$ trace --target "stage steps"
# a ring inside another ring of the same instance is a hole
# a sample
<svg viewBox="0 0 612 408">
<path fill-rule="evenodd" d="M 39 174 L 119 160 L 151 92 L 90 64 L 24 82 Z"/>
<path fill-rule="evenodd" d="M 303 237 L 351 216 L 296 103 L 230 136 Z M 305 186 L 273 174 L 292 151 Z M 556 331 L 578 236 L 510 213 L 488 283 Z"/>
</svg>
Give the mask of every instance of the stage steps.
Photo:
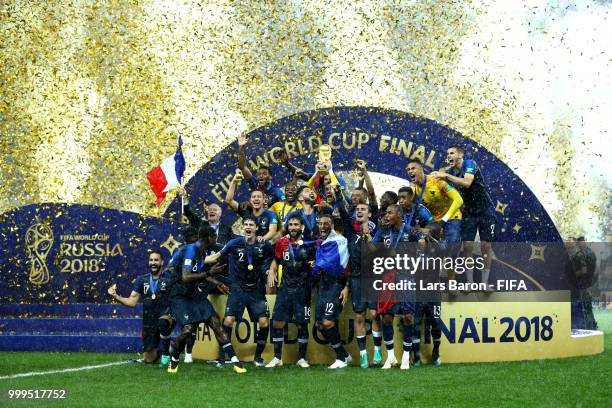
<svg viewBox="0 0 612 408">
<path fill-rule="evenodd" d="M 140 334 L 142 326 L 142 305 L 132 308 L 110 304 L 0 304 L 0 351 L 52 351 L 60 352 L 78 351 L 101 352 L 140 352 L 142 345 Z"/>
</svg>

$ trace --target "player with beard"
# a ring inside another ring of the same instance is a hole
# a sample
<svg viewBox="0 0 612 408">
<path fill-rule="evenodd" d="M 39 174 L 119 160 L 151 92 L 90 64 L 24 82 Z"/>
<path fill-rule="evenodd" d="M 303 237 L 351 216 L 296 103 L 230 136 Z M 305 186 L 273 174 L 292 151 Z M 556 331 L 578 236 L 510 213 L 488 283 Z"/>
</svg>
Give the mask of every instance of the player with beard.
<svg viewBox="0 0 612 408">
<path fill-rule="evenodd" d="M 369 205 L 361 202 L 356 205 L 355 212 L 355 223 L 345 206 L 342 194 L 338 188 L 336 195 L 340 215 L 344 224 L 344 230 L 348 245 L 350 266 L 349 273 L 349 285 L 353 310 L 355 314 L 355 333 L 360 353 L 360 364 L 361 368 L 368 368 L 368 359 L 366 347 L 366 339 L 365 314 L 367 309 L 376 310 L 376 306 L 375 302 L 371 303 L 364 301 L 361 289 L 361 259 L 362 241 L 371 241 L 376 225 L 369 219 L 372 213 Z M 376 330 L 373 323 L 373 331 Z"/>
<path fill-rule="evenodd" d="M 410 352 L 412 345 L 412 327 L 415 308 L 414 300 L 411 295 L 406 298 L 398 302 L 394 299 L 390 300 L 387 305 L 382 305 L 380 312 L 383 316 L 382 321 L 383 337 L 387 350 L 387 359 L 382 368 L 389 369 L 397 365 L 397 361 L 394 352 L 394 333 L 393 324 L 394 316 L 398 315 L 402 316 L 403 331 L 403 352 L 400 369 L 409 369 L 410 359 Z M 407 224 L 403 220 L 401 207 L 396 204 L 392 204 L 387 207 L 386 214 L 387 225 L 379 228 L 371 242 L 378 243 L 383 243 L 385 247 L 393 250 L 397 247 L 399 243 L 410 242 L 417 242 L 424 243 L 424 238 L 423 234 L 413 229 Z"/>
<path fill-rule="evenodd" d="M 242 176 L 236 174 L 232 180 L 226 195 L 225 202 L 229 205 L 231 209 L 238 213 L 243 219 L 246 217 L 252 217 L 256 220 L 257 228 L 256 234 L 264 240 L 273 240 L 276 234 L 278 225 L 278 219 L 274 212 L 264 208 L 264 194 L 259 190 L 251 190 L 250 203 L 251 208 L 241 209 L 239 203 L 234 200 L 235 191 Z"/>
<path fill-rule="evenodd" d="M 464 215 L 461 227 L 461 234 L 463 242 L 464 257 L 472 257 L 476 233 L 479 233 L 481 250 L 484 260 L 484 266 L 481 277 L 482 283 L 488 283 L 491 261 L 491 243 L 494 239 L 496 220 L 493 207 L 493 203 L 479 166 L 473 159 L 464 159 L 464 151 L 462 147 L 452 146 L 447 151 L 447 162 L 451 167 L 445 171 L 432 172 L 430 176 L 444 180 L 456 186 L 461 192 L 464 202 L 463 207 Z M 468 282 L 473 283 L 473 269 L 466 269 L 466 277 Z"/>
<path fill-rule="evenodd" d="M 172 327 L 167 330 L 166 326 L 168 322 L 166 315 L 169 303 L 170 283 L 170 275 L 166 272 L 162 272 L 163 262 L 163 256 L 159 250 L 149 251 L 148 258 L 149 273 L 138 276 L 133 286 L 130 296 L 126 298 L 117 294 L 115 283 L 107 290 L 108 294 L 123 305 L 134 308 L 140 300 L 143 305 L 143 323 L 142 334 L 144 363 L 155 363 L 158 358 L 158 346 L 161 338 L 162 342 L 162 355 L 168 355 Z"/>
<path fill-rule="evenodd" d="M 258 321 L 258 326 L 254 364 L 259 367 L 266 366 L 261 356 L 266 344 L 269 331 L 269 312 L 268 305 L 265 295 L 265 272 L 264 268 L 268 268 L 274 255 L 274 250 L 270 242 L 258 240 L 256 235 L 257 229 L 257 221 L 255 217 L 246 215 L 242 221 L 244 235 L 233 239 L 225 245 L 220 252 L 206 257 L 204 263 L 215 263 L 222 256 L 230 256 L 230 275 L 233 279 L 231 292 L 227 300 L 225 315 L 223 326 L 228 338 L 231 338 L 232 329 L 237 317 L 242 317 L 246 306 L 252 322 Z"/>
<path fill-rule="evenodd" d="M 245 147 L 248 142 L 247 134 L 243 132 L 239 135 L 238 142 L 239 147 L 238 152 L 238 166 L 248 183 L 251 191 L 259 190 L 267 196 L 268 207 L 272 206 L 275 202 L 283 201 L 285 197 L 282 191 L 279 187 L 273 185 L 271 181 L 272 179 L 270 168 L 264 164 L 260 164 L 255 178 L 246 164 Z"/>
<path fill-rule="evenodd" d="M 301 208 L 296 210 L 289 215 L 289 217 L 295 214 L 299 215 L 303 221 L 303 231 L 302 233 L 306 240 L 311 240 L 318 235 L 317 223 L 318 219 L 318 212 L 315 206 L 315 196 L 313 191 L 308 186 L 301 186 L 297 191 L 298 202 Z"/>
<path fill-rule="evenodd" d="M 182 265 L 181 269 L 174 268 L 171 298 L 172 311 L 181 327 L 181 333 L 176 340 L 176 345 L 168 369 L 168 373 L 176 373 L 178 369 L 179 357 L 185 346 L 187 340 L 196 329 L 200 323 L 204 323 L 210 327 L 222 348 L 234 364 L 234 371 L 241 374 L 246 372 L 237 358 L 233 349 L 230 339 L 223 330 L 212 305 L 207 297 L 208 293 L 197 285 L 204 280 L 213 285 L 218 286 L 223 285 L 213 278 L 214 274 L 222 270 L 225 265 L 218 264 L 211 266 L 204 262 L 220 249 L 216 243 L 216 232 L 209 226 L 205 226 L 199 229 L 199 241 L 188 245 L 177 256 L 175 265 Z M 216 256 L 217 261 L 220 256 Z"/>
<path fill-rule="evenodd" d="M 321 243 L 317 248 L 313 270 L 313 276 L 318 280 L 316 309 L 315 314 L 316 324 L 318 329 L 334 350 L 336 354 L 336 360 L 329 368 L 334 369 L 347 367 L 351 360 L 350 356 L 343 347 L 336 322 L 343 306 L 348 298 L 348 288 L 345 284 L 346 280 L 345 275 L 349 257 L 346 238 L 334 231 L 334 225 L 332 217 L 328 214 L 322 214 L 319 219 L 319 239 Z"/>
<path fill-rule="evenodd" d="M 275 356 L 266 367 L 271 368 L 282 366 L 282 349 L 284 338 L 283 331 L 287 322 L 293 320 L 298 326 L 298 332 L 299 356 L 297 365 L 303 368 L 309 367 L 306 357 L 308 338 L 308 323 L 310 319 L 310 299 L 309 295 L 311 263 L 314 259 L 315 251 L 314 241 L 305 242 L 302 234 L 303 222 L 300 216 L 294 213 L 288 217 L 288 234 L 277 241 L 275 248 L 275 257 L 271 264 L 268 276 L 268 286 L 276 286 L 278 266 L 282 266 L 282 280 L 276 298 L 276 302 L 274 307 L 272 335 Z"/>
</svg>

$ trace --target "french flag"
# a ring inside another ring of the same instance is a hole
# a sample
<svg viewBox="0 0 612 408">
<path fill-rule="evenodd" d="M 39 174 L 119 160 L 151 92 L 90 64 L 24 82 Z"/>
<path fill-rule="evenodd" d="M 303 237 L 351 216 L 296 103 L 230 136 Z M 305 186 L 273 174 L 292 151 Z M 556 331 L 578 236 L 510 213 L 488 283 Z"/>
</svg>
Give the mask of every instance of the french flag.
<svg viewBox="0 0 612 408">
<path fill-rule="evenodd" d="M 347 243 L 347 239 L 334 231 L 332 231 L 329 236 L 325 239 L 317 249 L 315 258 L 315 262 L 313 272 L 315 274 L 320 272 L 333 274 L 339 276 L 345 275 L 347 270 L 349 255 Z"/>
<path fill-rule="evenodd" d="M 176 153 L 166 158 L 161 165 L 155 168 L 148 173 L 147 176 L 150 186 L 157 199 L 156 203 L 158 207 L 165 198 L 167 192 L 180 185 L 186 166 L 182 151 L 182 139 L 179 135 L 178 142 L 178 148 Z"/>
</svg>

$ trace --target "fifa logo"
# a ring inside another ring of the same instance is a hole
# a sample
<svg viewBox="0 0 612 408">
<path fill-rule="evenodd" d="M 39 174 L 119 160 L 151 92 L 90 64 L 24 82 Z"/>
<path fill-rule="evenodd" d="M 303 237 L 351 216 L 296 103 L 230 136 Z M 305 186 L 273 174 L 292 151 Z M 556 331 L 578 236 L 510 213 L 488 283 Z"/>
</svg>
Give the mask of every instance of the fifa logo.
<svg viewBox="0 0 612 408">
<path fill-rule="evenodd" d="M 30 270 L 29 281 L 36 285 L 40 285 L 48 283 L 50 279 L 49 271 L 46 264 L 46 258 L 50 250 L 53 243 L 53 233 L 49 226 L 42 224 L 34 224 L 27 230 L 25 239 L 27 252 L 30 260 Z"/>
</svg>

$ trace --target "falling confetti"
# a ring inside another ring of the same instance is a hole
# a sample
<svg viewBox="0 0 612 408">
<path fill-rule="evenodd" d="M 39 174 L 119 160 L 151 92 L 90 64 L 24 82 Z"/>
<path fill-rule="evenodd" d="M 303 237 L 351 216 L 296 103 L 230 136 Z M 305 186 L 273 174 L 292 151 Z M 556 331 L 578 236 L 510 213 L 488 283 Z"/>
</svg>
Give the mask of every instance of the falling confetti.
<svg viewBox="0 0 612 408">
<path fill-rule="evenodd" d="M 604 151 L 610 107 L 612 54 L 605 38 L 611 38 L 610 3 L 531 0 L 519 2 L 488 1 L 344 2 L 176 2 L 82 1 L 29 2 L 16 0 L 0 4 L 0 82 L 3 88 L 0 103 L 1 193 L 0 212 L 24 205 L 45 202 L 83 203 L 160 217 L 164 210 L 156 208 L 144 174 L 173 151 L 177 133 L 183 135 L 188 180 L 200 166 L 236 138 L 240 131 L 256 128 L 288 115 L 329 106 L 362 105 L 396 109 L 435 120 L 480 143 L 515 169 L 540 198 L 563 234 L 585 233 L 593 240 L 609 235 L 608 197 L 611 169 Z M 287 137 L 300 138 L 300 131 Z"/>
</svg>

